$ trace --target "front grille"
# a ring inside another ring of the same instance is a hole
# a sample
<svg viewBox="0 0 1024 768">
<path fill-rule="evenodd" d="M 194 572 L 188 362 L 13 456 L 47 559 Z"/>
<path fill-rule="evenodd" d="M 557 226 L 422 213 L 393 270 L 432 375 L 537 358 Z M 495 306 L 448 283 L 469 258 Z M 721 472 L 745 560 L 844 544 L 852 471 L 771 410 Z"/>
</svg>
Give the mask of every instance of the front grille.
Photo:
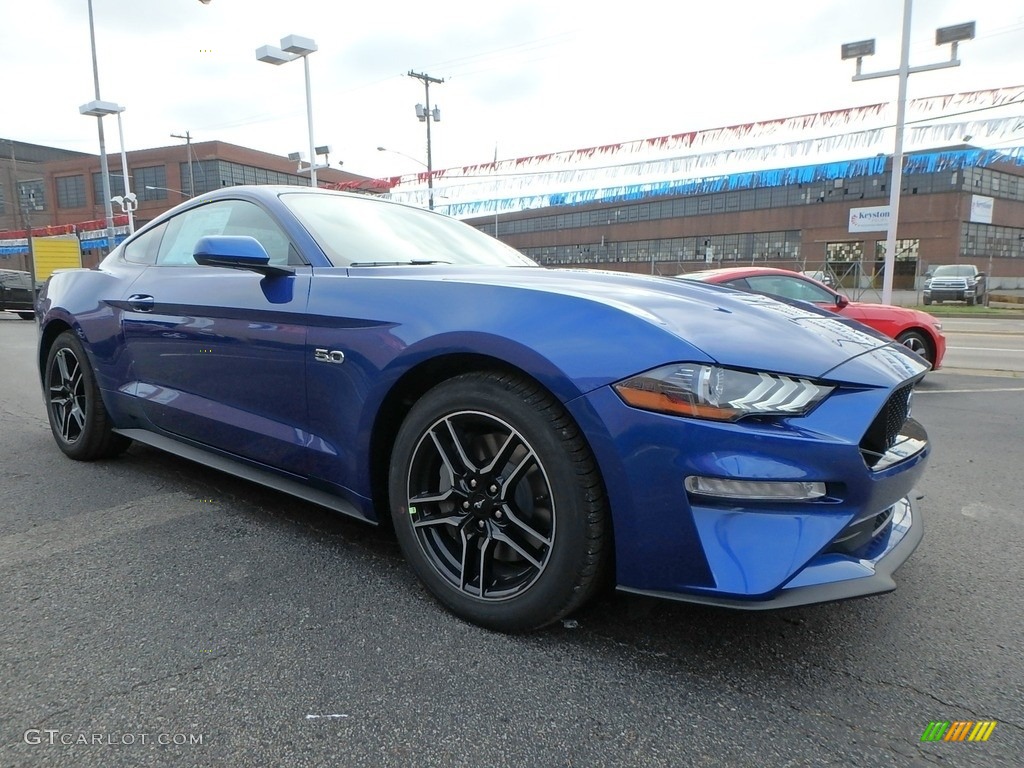
<svg viewBox="0 0 1024 768">
<path fill-rule="evenodd" d="M 865 461 L 869 467 L 874 467 L 890 448 L 895 444 L 900 432 L 910 413 L 910 407 L 914 384 L 910 383 L 894 391 L 868 429 L 860 443 L 860 449 Z"/>
</svg>

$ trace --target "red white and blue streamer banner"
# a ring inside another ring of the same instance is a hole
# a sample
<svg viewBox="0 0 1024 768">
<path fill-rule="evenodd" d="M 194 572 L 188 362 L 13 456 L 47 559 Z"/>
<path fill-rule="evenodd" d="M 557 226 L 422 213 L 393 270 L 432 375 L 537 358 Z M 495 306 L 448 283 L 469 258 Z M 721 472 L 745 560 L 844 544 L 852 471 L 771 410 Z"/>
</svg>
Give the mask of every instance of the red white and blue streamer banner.
<svg viewBox="0 0 1024 768">
<path fill-rule="evenodd" d="M 895 104 L 876 104 L 621 143 L 433 171 L 434 196 L 440 210 L 463 217 L 541 207 L 577 199 L 588 201 L 618 198 L 625 184 L 631 189 L 651 188 L 649 194 L 660 194 L 666 183 L 693 182 L 745 172 L 854 159 L 870 154 L 891 153 L 894 140 Z M 1020 113 L 1024 97 L 1024 85 L 1012 87 L 928 97 L 908 101 L 904 148 L 910 152 L 965 144 L 988 145 L 1024 142 L 1024 118 Z M 427 207 L 429 196 L 426 172 L 376 181 L 375 189 L 388 189 L 392 200 Z M 985 111 L 1009 112 L 1016 108 L 1019 114 L 983 119 L 955 120 Z"/>
</svg>

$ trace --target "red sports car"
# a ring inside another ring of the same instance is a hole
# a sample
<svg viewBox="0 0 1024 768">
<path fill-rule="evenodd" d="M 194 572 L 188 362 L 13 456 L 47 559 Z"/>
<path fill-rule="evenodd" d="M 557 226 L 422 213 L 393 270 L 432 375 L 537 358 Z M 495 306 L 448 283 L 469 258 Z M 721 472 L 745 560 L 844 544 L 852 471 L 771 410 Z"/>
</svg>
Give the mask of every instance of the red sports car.
<svg viewBox="0 0 1024 768">
<path fill-rule="evenodd" d="M 745 291 L 783 299 L 808 301 L 849 318 L 854 319 L 902 343 L 926 359 L 934 369 L 940 368 L 947 344 L 939 320 L 928 313 L 908 308 L 872 303 L 853 302 L 826 285 L 805 275 L 785 269 L 762 267 L 735 267 L 700 271 L 678 276 L 682 278 L 719 284 Z"/>
</svg>

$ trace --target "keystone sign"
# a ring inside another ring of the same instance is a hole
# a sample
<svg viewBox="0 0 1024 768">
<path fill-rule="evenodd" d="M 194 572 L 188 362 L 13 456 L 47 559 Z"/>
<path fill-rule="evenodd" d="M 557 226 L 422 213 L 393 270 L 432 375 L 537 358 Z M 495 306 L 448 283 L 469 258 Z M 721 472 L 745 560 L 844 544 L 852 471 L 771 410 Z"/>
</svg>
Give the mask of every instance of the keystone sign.
<svg viewBox="0 0 1024 768">
<path fill-rule="evenodd" d="M 849 217 L 849 233 L 864 232 L 887 231 L 890 218 L 888 206 L 852 208 Z"/>
</svg>

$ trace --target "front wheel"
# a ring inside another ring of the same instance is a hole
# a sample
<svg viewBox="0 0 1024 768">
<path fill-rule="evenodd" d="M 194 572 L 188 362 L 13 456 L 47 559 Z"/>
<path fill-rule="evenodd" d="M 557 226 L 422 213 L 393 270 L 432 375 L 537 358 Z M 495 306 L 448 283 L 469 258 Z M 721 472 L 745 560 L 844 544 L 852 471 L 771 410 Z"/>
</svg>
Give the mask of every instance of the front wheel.
<svg viewBox="0 0 1024 768">
<path fill-rule="evenodd" d="M 927 360 L 934 367 L 935 362 L 932 347 L 928 340 L 920 331 L 906 331 L 898 336 L 897 340 L 911 350 Z"/>
<path fill-rule="evenodd" d="M 131 440 L 112 431 L 109 416 L 102 401 L 95 377 L 81 343 L 72 331 L 65 331 L 58 336 L 49 350 L 45 370 L 45 393 L 48 417 L 52 433 L 60 449 L 72 459 L 85 461 L 116 456 L 126 450 Z"/>
<path fill-rule="evenodd" d="M 516 375 L 494 372 L 465 374 L 434 387 L 414 405 L 400 429 L 393 450 L 389 482 L 392 516 L 400 545 L 411 566 L 431 593 L 457 615 L 481 626 L 507 632 L 529 631 L 553 622 L 583 605 L 597 590 L 610 557 L 611 539 L 603 484 L 593 456 L 578 428 L 559 402 L 536 383 Z"/>
</svg>

